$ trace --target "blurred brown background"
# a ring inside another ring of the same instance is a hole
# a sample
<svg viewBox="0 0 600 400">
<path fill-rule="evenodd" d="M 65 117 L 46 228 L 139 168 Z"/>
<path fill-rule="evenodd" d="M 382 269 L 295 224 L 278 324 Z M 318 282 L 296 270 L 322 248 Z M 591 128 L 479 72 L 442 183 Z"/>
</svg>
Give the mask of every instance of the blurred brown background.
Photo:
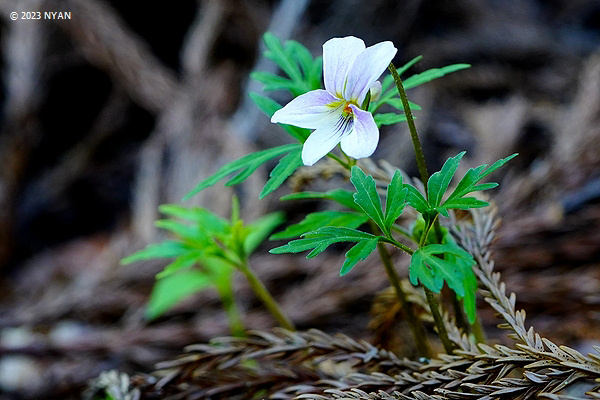
<svg viewBox="0 0 600 400">
<path fill-rule="evenodd" d="M 107 369 L 148 372 L 157 361 L 173 357 L 186 345 L 229 332 L 216 295 L 205 291 L 153 323 L 143 320 L 144 306 L 161 263 L 139 263 L 123 268 L 118 259 L 161 237 L 153 226 L 159 204 L 179 201 L 190 189 L 224 163 L 252 151 L 289 142 L 289 138 L 249 103 L 247 92 L 262 89 L 247 77 L 253 68 L 276 71 L 272 63 L 261 56 L 260 36 L 266 31 L 302 42 L 317 56 L 323 42 L 334 36 L 356 35 L 369 44 L 391 39 L 399 50 L 394 62 L 401 65 L 421 53 L 424 57 L 412 73 L 461 61 L 474 66 L 409 92 L 409 97 L 424 108 L 416 116 L 431 171 L 439 168 L 447 156 L 468 150 L 462 169 L 519 152 L 520 156 L 495 176 L 502 188 L 492 193 L 504 222 L 494 249 L 498 267 L 537 331 L 558 342 L 584 348 L 600 338 L 600 2 L 591 0 L 404 0 L 279 0 L 127 1 L 105 0 L 0 0 L 1 80 L 0 108 L 0 399 L 78 397 L 87 380 Z M 251 262 L 301 330 L 312 327 L 369 339 L 375 336 L 367 327 L 373 294 L 387 286 L 374 258 L 358 266 L 346 278 L 338 278 L 341 252 L 331 252 L 308 261 L 301 256 L 269 256 L 267 242 Z M 269 171 L 263 168 L 236 190 L 244 205 L 243 215 L 250 220 L 267 210 L 285 209 L 292 220 L 320 204 L 289 205 L 278 202 L 278 195 L 290 192 L 285 185 L 262 202 L 257 199 Z M 382 130 L 381 144 L 373 158 L 385 159 L 411 173 L 416 173 L 407 130 L 401 126 Z M 239 278 L 239 302 L 248 327 L 266 329 L 274 324 Z M 232 191 L 218 184 L 185 204 L 205 206 L 226 216 Z M 11 21 L 11 11 L 71 11 L 71 20 Z M 490 338 L 506 342 L 487 306 L 482 315 Z M 283 93 L 272 94 L 280 103 L 290 100 Z"/>
</svg>

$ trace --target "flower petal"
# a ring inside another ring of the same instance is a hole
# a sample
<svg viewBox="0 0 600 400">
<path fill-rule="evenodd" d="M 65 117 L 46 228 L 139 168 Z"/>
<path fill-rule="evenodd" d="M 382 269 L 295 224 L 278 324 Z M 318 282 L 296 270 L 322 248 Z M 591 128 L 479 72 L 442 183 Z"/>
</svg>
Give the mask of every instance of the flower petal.
<svg viewBox="0 0 600 400">
<path fill-rule="evenodd" d="M 341 99 L 344 92 L 344 87 L 349 70 L 351 66 L 358 54 L 365 50 L 365 44 L 361 39 L 351 36 L 341 38 L 333 38 L 324 43 L 323 48 L 323 70 L 325 89 L 332 94 L 336 96 Z"/>
<path fill-rule="evenodd" d="M 343 98 L 361 105 L 365 97 L 372 84 L 376 81 L 387 67 L 395 55 L 397 51 L 392 42 L 386 41 L 369 47 L 357 55 L 348 73 L 347 81 Z"/>
<path fill-rule="evenodd" d="M 271 123 L 283 123 L 293 125 L 304 128 L 313 129 L 323 126 L 322 120 L 329 118 L 341 104 L 341 100 L 336 98 L 325 90 L 317 89 L 306 93 L 295 98 L 282 108 L 274 113 L 271 119 Z"/>
<path fill-rule="evenodd" d="M 377 146 L 379 138 L 379 131 L 371 113 L 363 110 L 356 106 L 351 104 L 350 107 L 352 108 L 354 115 L 354 129 L 347 135 L 341 139 L 341 149 L 348 155 L 357 159 L 371 156 L 375 150 Z"/>
<path fill-rule="evenodd" d="M 354 123 L 354 119 L 345 117 L 342 113 L 343 107 L 341 105 L 332 116 L 332 118 L 327 120 L 327 124 L 317 129 L 308 137 L 303 146 L 302 153 L 302 158 L 304 165 L 311 166 L 328 153 L 346 136 L 353 130 Z M 334 114 L 337 118 L 333 118 Z"/>
</svg>

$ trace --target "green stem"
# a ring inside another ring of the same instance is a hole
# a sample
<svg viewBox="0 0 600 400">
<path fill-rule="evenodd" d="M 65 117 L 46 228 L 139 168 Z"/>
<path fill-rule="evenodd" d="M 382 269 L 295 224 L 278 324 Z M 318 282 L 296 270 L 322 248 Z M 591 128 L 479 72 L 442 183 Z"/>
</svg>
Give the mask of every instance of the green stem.
<svg viewBox="0 0 600 400">
<path fill-rule="evenodd" d="M 345 168 L 349 170 L 351 169 L 351 166 L 340 158 L 331 152 L 327 154 L 327 156 L 333 159 L 343 166 Z"/>
<path fill-rule="evenodd" d="M 402 82 L 394 65 L 391 62 L 388 68 L 392 75 L 401 99 L 409 128 L 418 166 L 419 172 L 425 188 L 425 192 L 427 192 L 427 183 L 429 176 L 426 165 L 424 155 L 414 121 L 408 100 Z"/>
<path fill-rule="evenodd" d="M 437 221 L 437 213 L 434 219 L 434 223 L 429 223 L 425 230 L 424 229 L 424 233 L 421 237 L 420 243 L 419 244 L 419 248 L 423 247 L 425 245 L 431 231 L 432 226 L 434 226 Z M 438 238 L 438 243 L 442 243 L 442 238 Z M 439 228 L 439 225 L 436 226 Z M 440 228 L 440 232 L 441 234 L 441 230 Z"/>
<path fill-rule="evenodd" d="M 421 322 L 415 315 L 406 295 L 401 287 L 399 278 L 395 270 L 389 253 L 381 241 L 378 245 L 379 254 L 384 266 L 389 279 L 395 290 L 398 299 L 404 312 L 414 337 L 417 350 L 420 355 L 426 357 L 430 357 L 431 352 L 428 343 L 427 343 L 425 330 Z"/>
<path fill-rule="evenodd" d="M 235 302 L 235 298 L 234 296 L 233 289 L 230 282 L 228 282 L 227 287 L 217 287 L 221 300 L 222 304 L 227 316 L 232 334 L 237 337 L 245 337 L 245 328 L 240 314 Z"/>
<path fill-rule="evenodd" d="M 404 110 L 406 116 L 415 154 L 417 164 L 422 182 L 426 193 L 427 193 L 427 184 L 429 177 L 421 144 L 416 128 L 406 93 L 399 75 L 393 63 L 390 63 L 389 68 L 397 88 Z M 447 353 L 451 354 L 453 351 L 453 347 L 448 335 L 439 311 L 439 304 L 437 299 L 432 291 L 424 287 L 425 292 L 438 333 L 441 340 Z M 438 222 L 435 226 L 436 234 L 441 234 L 441 229 Z"/>
<path fill-rule="evenodd" d="M 380 240 L 387 243 L 391 244 L 399 248 L 404 251 L 410 255 L 411 255 L 415 252 L 411 248 L 401 243 L 390 237 L 382 237 Z"/>
<path fill-rule="evenodd" d="M 245 275 L 252 289 L 275 319 L 280 326 L 291 331 L 295 331 L 296 329 L 294 325 L 288 317 L 283 312 L 277 303 L 262 282 L 254 272 L 247 264 L 247 262 L 240 262 L 242 263 L 236 264 L 237 268 Z"/>
<path fill-rule="evenodd" d="M 435 295 L 431 290 L 426 287 L 423 287 L 428 302 L 430 307 L 431 313 L 435 323 L 438 333 L 446 352 L 449 354 L 453 354 L 454 350 L 454 347 L 448 336 L 448 334 L 441 315 L 439 309 L 439 304 L 438 300 Z"/>
<path fill-rule="evenodd" d="M 456 325 L 463 330 L 464 333 L 469 334 L 471 333 L 471 327 L 468 323 L 465 315 L 463 311 L 462 303 L 456 296 L 454 292 L 450 293 L 454 310 Z"/>
<path fill-rule="evenodd" d="M 471 326 L 471 330 L 477 344 L 478 343 L 485 343 L 486 341 L 485 332 L 481 323 L 481 319 L 476 315 L 475 323 Z"/>
</svg>

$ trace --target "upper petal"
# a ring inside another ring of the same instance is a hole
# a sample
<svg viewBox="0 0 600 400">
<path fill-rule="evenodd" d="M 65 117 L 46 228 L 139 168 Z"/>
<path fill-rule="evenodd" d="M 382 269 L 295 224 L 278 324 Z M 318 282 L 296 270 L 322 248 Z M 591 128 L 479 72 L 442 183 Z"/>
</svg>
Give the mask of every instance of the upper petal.
<svg viewBox="0 0 600 400">
<path fill-rule="evenodd" d="M 317 89 L 306 93 L 295 98 L 282 108 L 274 113 L 271 119 L 272 123 L 282 123 L 289 124 L 304 128 L 315 129 L 323 125 L 323 120 L 327 120 L 336 109 L 339 106 L 340 100 L 336 98 L 325 90 Z"/>
<path fill-rule="evenodd" d="M 360 39 L 352 36 L 341 38 L 333 38 L 324 43 L 323 48 L 323 70 L 325 89 L 341 99 L 344 92 L 344 87 L 349 70 L 351 66 L 358 54 L 365 50 L 365 43 Z"/>
<path fill-rule="evenodd" d="M 341 149 L 348 155 L 357 159 L 371 156 L 375 150 L 377 146 L 379 138 L 379 131 L 371 113 L 363 110 L 352 104 L 349 106 L 352 108 L 354 115 L 354 128 L 349 134 L 344 136 L 341 140 Z"/>
<path fill-rule="evenodd" d="M 357 104 L 361 104 L 371 86 L 379 77 L 387 67 L 395 55 L 397 51 L 392 42 L 386 41 L 369 47 L 357 55 L 348 73 L 346 85 L 343 98 L 347 100 L 356 102 Z"/>
</svg>

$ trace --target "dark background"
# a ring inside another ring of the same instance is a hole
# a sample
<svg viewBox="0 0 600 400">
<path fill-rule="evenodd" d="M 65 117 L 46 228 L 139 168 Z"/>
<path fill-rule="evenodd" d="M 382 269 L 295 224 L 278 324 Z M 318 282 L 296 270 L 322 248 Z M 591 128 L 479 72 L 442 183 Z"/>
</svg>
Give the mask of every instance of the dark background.
<svg viewBox="0 0 600 400">
<path fill-rule="evenodd" d="M 260 36 L 266 31 L 302 42 L 317 56 L 323 42 L 334 36 L 356 35 L 369 44 L 391 39 L 399 50 L 394 61 L 399 66 L 421 53 L 424 57 L 411 73 L 463 61 L 473 66 L 409 92 L 409 97 L 424 108 L 416 116 L 431 171 L 439 168 L 447 156 L 468 150 L 462 169 L 519 152 L 520 156 L 495 176 L 502 186 L 491 194 L 504 221 L 495 248 L 497 266 L 536 329 L 557 342 L 584 348 L 600 340 L 600 205 L 600 1 L 355 0 L 307 1 L 217 0 L 206 1 L 0 0 L 0 25 L 2 81 L 0 99 L 0 398 L 77 397 L 85 382 L 104 370 L 149 371 L 155 362 L 175 356 L 185 345 L 229 332 L 216 295 L 205 291 L 154 322 L 143 320 L 144 306 L 161 263 L 119 265 L 118 259 L 160 238 L 153 226 L 159 204 L 179 201 L 190 189 L 224 163 L 252 151 L 288 142 L 288 138 L 248 101 L 246 91 L 261 91 L 247 76 L 253 68 L 276 70 L 261 54 Z M 372 340 L 374 333 L 367 328 L 373 293 L 386 287 L 386 278 L 375 272 L 375 259 L 362 264 L 346 278 L 337 277 L 341 253 L 333 252 L 308 261 L 303 257 L 267 256 L 268 242 L 251 263 L 302 330 L 312 327 Z M 290 219 L 299 218 L 305 208 L 280 204 L 277 196 L 290 191 L 285 185 L 262 202 L 257 199 L 269 171 L 262 168 L 236 192 L 242 197 L 244 216 L 249 220 L 269 210 L 285 208 Z M 407 129 L 401 126 L 381 130 L 381 144 L 374 156 L 416 173 Z M 242 280 L 238 279 L 239 301 L 248 327 L 265 329 L 274 325 Z M 232 192 L 218 184 L 185 204 L 204 206 L 226 216 Z M 10 11 L 71 11 L 72 20 L 11 21 Z M 493 340 L 508 340 L 496 329 L 492 310 L 482 305 L 485 326 Z M 280 102 L 289 100 L 283 93 L 273 93 Z"/>
</svg>

